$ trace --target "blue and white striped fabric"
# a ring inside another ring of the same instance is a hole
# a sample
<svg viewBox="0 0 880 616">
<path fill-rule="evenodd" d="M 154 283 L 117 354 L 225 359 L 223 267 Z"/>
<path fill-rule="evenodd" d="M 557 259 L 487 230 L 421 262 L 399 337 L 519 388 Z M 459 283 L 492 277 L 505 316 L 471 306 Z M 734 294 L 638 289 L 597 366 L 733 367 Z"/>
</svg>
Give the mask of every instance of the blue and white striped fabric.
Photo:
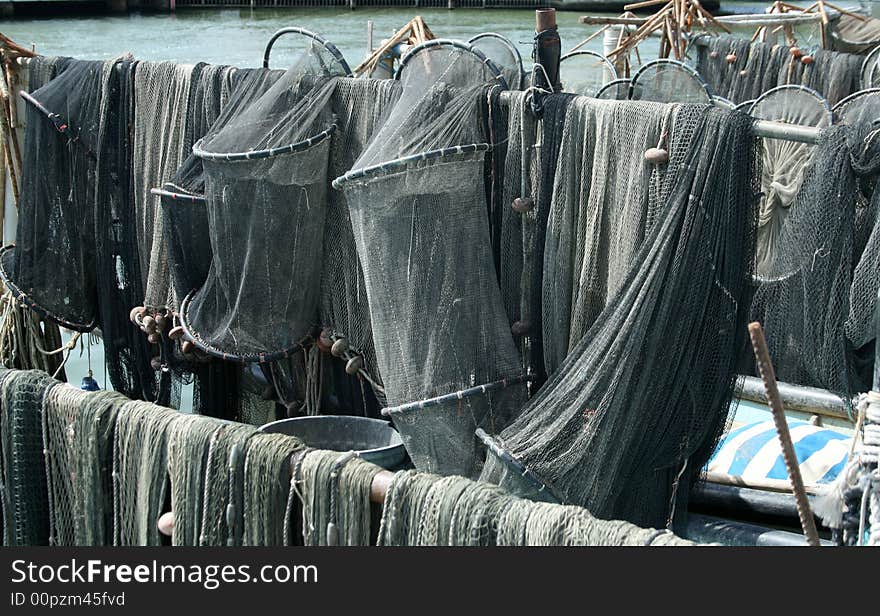
<svg viewBox="0 0 880 616">
<path fill-rule="evenodd" d="M 719 444 L 706 467 L 707 471 L 741 477 L 746 483 L 759 482 L 763 479 L 789 480 L 773 420 L 740 426 L 726 434 Z M 850 446 L 850 438 L 838 432 L 815 426 L 803 421 L 790 420 L 788 424 L 805 485 L 814 485 L 832 482 L 845 466 Z"/>
</svg>

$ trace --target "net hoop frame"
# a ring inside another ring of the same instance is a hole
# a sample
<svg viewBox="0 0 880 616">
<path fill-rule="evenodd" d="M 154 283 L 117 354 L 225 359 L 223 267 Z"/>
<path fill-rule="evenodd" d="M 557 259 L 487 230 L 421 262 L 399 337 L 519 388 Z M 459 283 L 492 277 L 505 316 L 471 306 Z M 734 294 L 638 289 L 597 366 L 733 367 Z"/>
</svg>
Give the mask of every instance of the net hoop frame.
<svg viewBox="0 0 880 616">
<path fill-rule="evenodd" d="M 150 188 L 150 194 L 161 197 L 168 197 L 176 201 L 178 200 L 195 204 L 199 203 L 203 204 L 207 201 L 203 195 L 175 192 L 162 188 Z"/>
<path fill-rule="evenodd" d="M 0 251 L 0 278 L 16 299 L 23 304 L 29 309 L 37 313 L 42 317 L 51 321 L 62 327 L 76 332 L 87 333 L 95 329 L 97 325 L 97 314 L 88 324 L 76 323 L 58 315 L 43 307 L 17 286 L 12 280 L 4 265 L 5 256 L 15 249 L 16 245 L 14 243 L 3 247 Z"/>
<path fill-rule="evenodd" d="M 757 104 L 770 96 L 778 92 L 800 90 L 815 98 L 825 109 L 828 119 L 828 124 L 831 125 L 832 115 L 832 109 L 827 99 L 814 89 L 801 84 L 784 84 L 770 89 L 760 95 L 753 103 L 749 110 L 749 115 L 752 115 L 752 111 Z M 802 126 L 779 121 L 780 120 L 773 120 L 774 122 L 796 126 Z M 765 118 L 754 118 L 758 120 L 762 120 Z"/>
<path fill-rule="evenodd" d="M 592 56 L 599 60 L 605 67 L 613 75 L 613 79 L 611 80 L 596 91 L 596 97 L 609 86 L 613 83 L 618 82 L 620 78 L 614 65 L 610 62 L 606 56 L 590 50 L 582 49 L 568 52 L 560 57 L 560 70 L 562 64 L 566 59 L 581 56 Z"/>
<path fill-rule="evenodd" d="M 663 65 L 674 66 L 685 71 L 700 85 L 707 95 L 707 99 L 706 103 L 711 103 L 713 95 L 710 87 L 703 77 L 692 67 L 680 61 L 668 58 L 660 58 L 648 62 L 640 67 L 631 78 L 628 99 L 633 101 L 633 94 L 639 78 L 643 73 L 652 68 Z"/>
<path fill-rule="evenodd" d="M 300 352 L 305 351 L 313 337 L 311 333 L 304 336 L 301 340 L 282 350 L 243 355 L 230 353 L 217 348 L 203 340 L 200 335 L 189 326 L 187 322 L 188 309 L 194 296 L 202 287 L 190 291 L 181 302 L 179 314 L 180 325 L 183 327 L 185 338 L 193 342 L 200 350 L 213 357 L 223 360 L 242 364 L 271 362 L 286 359 Z"/>
<path fill-rule="evenodd" d="M 746 113 L 750 112 L 752 106 L 753 106 L 757 99 L 752 99 L 750 100 L 743 101 L 737 104 L 734 108 L 735 110 L 742 111 Z"/>
<path fill-rule="evenodd" d="M 460 400 L 500 390 L 515 385 L 529 382 L 533 380 L 533 376 L 522 374 L 515 377 L 503 379 L 430 398 L 423 400 L 407 403 L 392 407 L 386 407 L 380 410 L 382 415 L 388 417 L 395 413 L 404 413 L 443 405 L 449 402 Z"/>
<path fill-rule="evenodd" d="M 438 47 L 451 47 L 460 49 L 471 53 L 477 57 L 484 65 L 488 67 L 504 90 L 509 90 L 510 88 L 500 68 L 480 50 L 470 44 L 460 40 L 439 38 L 426 41 L 415 46 L 410 49 L 403 55 L 396 68 L 392 78 L 396 81 L 400 80 L 402 71 L 415 55 L 427 49 Z"/>
<path fill-rule="evenodd" d="M 490 150 L 491 146 L 487 143 L 476 143 L 437 149 L 402 157 L 374 165 L 352 170 L 332 181 L 332 188 L 343 191 L 346 185 L 352 181 L 359 179 L 369 179 L 397 171 L 411 163 L 442 158 L 451 158 L 477 152 L 485 152 Z"/>
<path fill-rule="evenodd" d="M 524 80 L 524 70 L 522 57 L 520 52 L 513 42 L 506 37 L 498 33 L 492 32 L 482 32 L 468 39 L 467 43 L 473 46 L 473 43 L 481 39 L 490 38 L 496 39 L 500 41 L 508 48 L 512 51 L 516 58 L 519 68 L 519 83 L 515 84 L 507 84 L 509 88 L 518 90 L 522 88 Z"/>
<path fill-rule="evenodd" d="M 877 64 L 880 59 L 880 44 L 869 51 L 862 62 L 859 75 L 860 88 L 864 89 L 868 89 L 873 87 L 871 83 L 867 83 L 866 73 L 873 69 Z"/>
<path fill-rule="evenodd" d="M 627 78 L 621 78 L 619 77 L 603 85 L 596 93 L 595 98 L 602 100 L 628 100 L 631 84 L 631 80 Z M 613 87 L 617 87 L 623 84 L 626 84 L 627 99 L 602 99 L 601 95 Z"/>
<path fill-rule="evenodd" d="M 561 498 L 550 482 L 545 481 L 542 477 L 524 464 L 506 448 L 501 440 L 497 437 L 492 436 L 485 432 L 482 428 L 478 428 L 475 432 L 476 437 L 483 443 L 487 450 L 488 454 L 495 457 L 517 476 L 525 480 L 544 500 L 558 504 L 565 504 L 565 500 Z"/>
<path fill-rule="evenodd" d="M 195 155 L 203 160 L 233 162 L 258 160 L 300 152 L 320 143 L 332 136 L 338 126 L 334 123 L 316 135 L 304 140 L 283 146 L 272 148 L 244 152 L 224 153 L 212 153 L 201 148 L 204 138 L 200 139 L 193 145 L 192 150 Z"/>
<path fill-rule="evenodd" d="M 278 39 L 287 34 L 299 34 L 317 42 L 333 55 L 336 60 L 340 62 L 345 72 L 345 76 L 352 77 L 352 70 L 342 54 L 335 45 L 319 34 L 305 28 L 298 26 L 291 26 L 280 29 L 274 33 L 267 43 L 264 51 L 263 60 L 263 68 L 268 69 L 271 50 Z"/>
<path fill-rule="evenodd" d="M 22 90 L 19 94 L 21 98 L 36 109 L 51 122 L 59 133 L 68 137 L 72 143 L 83 144 L 79 140 L 79 135 L 74 135 L 73 126 L 59 114 L 51 111 L 29 93 Z M 93 159 L 96 159 L 96 155 L 92 150 L 85 146 L 83 146 L 88 155 Z"/>
<path fill-rule="evenodd" d="M 845 97 L 836 103 L 831 109 L 832 114 L 836 117 L 839 112 L 846 106 L 853 101 L 867 95 L 880 93 L 880 87 L 874 87 L 870 88 L 864 89 L 855 92 Z"/>
</svg>

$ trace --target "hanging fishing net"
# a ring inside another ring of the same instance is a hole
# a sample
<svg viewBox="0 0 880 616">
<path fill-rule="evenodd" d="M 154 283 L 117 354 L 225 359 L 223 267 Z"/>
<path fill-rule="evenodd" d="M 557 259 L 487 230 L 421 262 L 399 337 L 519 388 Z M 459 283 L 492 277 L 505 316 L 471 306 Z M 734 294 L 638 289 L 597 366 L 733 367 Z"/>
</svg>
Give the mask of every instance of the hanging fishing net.
<svg viewBox="0 0 880 616">
<path fill-rule="evenodd" d="M 630 272 L 585 335 L 515 421 L 495 439 L 485 439 L 493 449 L 483 471 L 483 478 L 535 495 L 541 484 L 561 502 L 586 506 L 595 516 L 665 527 L 679 484 L 683 494 L 709 455 L 724 426 L 733 389 L 736 353 L 744 341 L 749 283 L 753 269 L 752 245 L 756 221 L 757 169 L 750 117 L 702 105 L 680 108 L 671 132 L 694 134 L 680 171 L 659 206 L 662 213 L 633 259 Z"/>
<path fill-rule="evenodd" d="M 45 397 L 43 417 L 43 444 L 46 461 L 50 516 L 50 544 L 55 545 L 109 545 L 113 535 L 113 490 L 112 467 L 114 426 L 118 409 L 128 401 L 122 394 L 110 391 L 88 392 L 66 385 L 60 385 L 49 390 Z"/>
<path fill-rule="evenodd" d="M 757 243 L 757 272 L 759 276 L 764 276 L 775 249 L 779 234 L 802 183 L 815 148 L 812 144 L 787 140 L 762 138 L 762 150 L 761 203 Z M 767 120 L 800 126 L 823 128 L 831 124 L 831 115 L 827 102 L 816 92 L 801 86 L 781 86 L 762 95 L 750 109 L 750 115 L 756 119 Z"/>
<path fill-rule="evenodd" d="M 833 21 L 828 31 L 830 35 L 832 45 L 836 51 L 854 53 L 863 53 L 880 44 L 880 20 L 867 16 L 841 14 L 838 18 Z"/>
<path fill-rule="evenodd" d="M 807 86 L 817 91 L 834 104 L 859 89 L 864 76 L 862 56 L 825 50 L 808 51 L 807 46 L 798 47 L 760 42 L 751 43 L 747 40 L 728 36 L 717 37 L 701 36 L 694 40 L 693 44 L 696 48 L 695 66 L 700 75 L 707 80 L 713 93 L 729 99 L 737 103 L 750 99 L 755 99 L 774 87 L 792 84 Z"/>
<path fill-rule="evenodd" d="M 345 191 L 368 300 L 377 360 L 390 413 L 417 468 L 469 475 L 477 471 L 482 457 L 472 431 L 480 425 L 506 425 L 508 416 L 517 409 L 522 388 L 509 386 L 520 377 L 519 362 L 504 313 L 494 271 L 487 220 L 483 129 L 487 89 L 499 80 L 498 68 L 465 44 L 434 40 L 413 49 L 402 61 L 396 77 L 401 81 L 401 94 L 351 171 L 334 181 L 335 188 Z M 461 390 L 469 390 L 468 395 L 454 395 Z"/>
<path fill-rule="evenodd" d="M 507 38 L 497 33 L 488 32 L 476 35 L 468 40 L 469 45 L 481 52 L 494 63 L 500 69 L 505 80 L 511 90 L 519 90 L 523 89 L 525 79 L 521 55 L 515 44 Z"/>
<path fill-rule="evenodd" d="M 877 266 L 876 231 L 873 227 L 876 214 L 876 197 L 871 204 L 862 202 L 859 185 L 866 179 L 873 181 L 880 165 L 871 125 L 833 127 L 823 134 L 809 169 L 775 241 L 775 248 L 760 277 L 751 310 L 752 319 L 762 322 L 777 376 L 783 381 L 829 389 L 849 397 L 870 388 L 873 351 L 867 363 L 860 362 L 855 350 L 873 340 L 876 330 L 873 317 L 877 286 L 876 271 L 868 275 L 866 270 Z M 871 234 L 867 248 L 860 236 Z"/>
<path fill-rule="evenodd" d="M 87 332 L 95 326 L 97 319 L 95 244 L 93 236 L 96 156 L 101 120 L 101 95 L 104 72 L 112 70 L 114 63 L 71 61 L 57 77 L 31 94 L 26 105 L 26 132 L 22 171 L 22 185 L 15 247 L 5 247 L 0 256 L 0 276 L 19 301 L 68 329 Z"/>
<path fill-rule="evenodd" d="M 865 90 L 861 90 L 845 98 L 835 105 L 832 110 L 835 124 L 844 124 L 853 125 L 867 122 L 869 124 L 880 121 L 880 88 L 873 88 Z"/>
<path fill-rule="evenodd" d="M 601 87 L 595 94 L 595 98 L 606 100 L 627 100 L 629 97 L 630 87 L 631 83 L 629 79 L 614 79 Z"/>
<path fill-rule="evenodd" d="M 366 383 L 375 383 L 372 389 L 380 404 L 385 403 L 375 351 L 363 273 L 359 261 L 345 192 L 331 189 L 328 195 L 328 204 L 324 232 L 324 248 L 320 311 L 322 324 L 332 330 L 333 341 L 343 337 L 348 348 L 347 357 L 340 354 L 340 359 L 332 364 L 329 370 L 335 399 L 324 399 L 324 407 L 346 413 L 375 406 L 367 400 Z M 381 119 L 400 93 L 400 82 L 395 80 L 345 79 L 338 80 L 331 102 L 337 121 L 337 129 L 332 136 L 328 177 L 339 177 L 351 169 L 369 142 L 372 135 L 381 125 Z M 354 355 L 362 357 L 364 373 L 370 378 L 355 381 L 337 366 L 345 366 Z"/>
<path fill-rule="evenodd" d="M 623 521 L 607 521 L 594 518 L 585 508 L 535 502 L 517 497 L 493 485 L 458 477 L 446 477 L 410 471 L 395 474 L 386 494 L 378 540 L 378 545 L 389 546 L 693 546 L 692 542 L 682 540 L 667 530 L 645 529 Z"/>
<path fill-rule="evenodd" d="M 563 86 L 563 92 L 592 96 L 597 96 L 604 86 L 616 80 L 618 76 L 613 64 L 604 56 L 588 50 L 577 50 L 561 57 L 559 67 L 560 78 Z"/>
<path fill-rule="evenodd" d="M 545 371 L 542 306 L 543 302 L 543 276 L 545 241 L 554 189 L 556 170 L 560 155 L 567 111 L 578 97 L 565 94 L 545 97 L 540 121 L 533 112 L 527 94 L 513 95 L 509 98 L 509 141 L 506 155 L 501 207 L 502 214 L 500 274 L 503 302 L 527 373 L 533 380 L 533 389 L 543 383 Z"/>
<path fill-rule="evenodd" d="M 542 311 L 544 359 L 547 374 L 553 374 L 568 354 L 578 343 L 625 281 L 635 257 L 652 225 L 662 218 L 670 184 L 683 172 L 693 139 L 695 123 L 675 122 L 681 107 L 641 102 L 613 103 L 578 97 L 569 107 L 561 136 L 547 224 L 543 265 Z M 665 159 L 645 160 L 648 155 Z"/>
<path fill-rule="evenodd" d="M 370 500 L 371 487 L 375 476 L 383 469 L 360 459 L 349 453 L 316 450 L 305 452 L 297 464 L 297 492 L 302 503 L 302 537 L 305 545 L 325 545 L 370 546 L 374 519 L 373 507 Z"/>
<path fill-rule="evenodd" d="M 300 348 L 316 321 L 327 182 L 329 138 L 335 126 L 328 102 L 337 78 L 346 72 L 324 45 L 313 40 L 293 66 L 264 94 L 248 105 L 229 104 L 238 110 L 217 124 L 192 148 L 204 165 L 206 203 L 213 260 L 205 283 L 182 302 L 180 315 L 188 336 L 201 350 L 224 359 L 265 362 L 285 357 Z"/>
<path fill-rule="evenodd" d="M 668 103 L 674 102 L 683 103 L 711 103 L 711 91 L 701 76 L 692 68 L 678 61 L 666 59 L 658 59 L 644 64 L 631 78 L 630 100 L 663 102 Z"/>
<path fill-rule="evenodd" d="M 3 545 L 11 546 L 48 545 L 50 533 L 46 465 L 43 453 L 42 426 L 43 401 L 45 393 L 58 383 L 48 375 L 39 371 L 4 371 L 0 372 L 0 461 L 2 465 L 2 493 Z"/>
</svg>

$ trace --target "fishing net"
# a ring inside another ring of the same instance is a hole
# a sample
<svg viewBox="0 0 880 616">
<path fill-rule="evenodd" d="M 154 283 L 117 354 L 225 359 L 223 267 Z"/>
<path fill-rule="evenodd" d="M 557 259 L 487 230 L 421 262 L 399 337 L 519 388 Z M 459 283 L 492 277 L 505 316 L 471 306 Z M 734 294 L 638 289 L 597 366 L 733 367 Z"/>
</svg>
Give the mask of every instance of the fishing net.
<svg viewBox="0 0 880 616">
<path fill-rule="evenodd" d="M 812 52 L 783 45 L 777 45 L 725 36 L 718 37 L 702 36 L 693 41 L 696 48 L 695 66 L 700 75 L 706 80 L 713 94 L 722 96 L 737 103 L 750 99 L 755 99 L 765 92 L 777 86 L 793 84 L 806 86 L 819 92 L 833 105 L 861 87 L 863 56 L 820 49 Z"/>
<path fill-rule="evenodd" d="M 374 383 L 381 384 L 373 341 L 369 309 L 363 274 L 358 257 L 345 192 L 332 189 L 329 193 L 324 233 L 324 263 L 321 286 L 321 322 L 346 340 L 351 351 L 363 358 L 363 369 Z M 338 177 L 351 169 L 367 145 L 373 132 L 380 127 L 383 115 L 400 93 L 400 82 L 392 80 L 356 79 L 345 78 L 338 80 L 331 102 L 337 121 L 337 129 L 332 136 L 328 177 Z M 340 412 L 352 412 L 370 405 L 364 399 L 363 380 L 358 381 L 354 392 L 347 386 L 351 381 L 340 374 L 333 387 L 337 400 L 325 400 L 325 408 L 337 407 Z M 373 387 L 374 392 L 380 403 L 384 403 L 382 387 Z"/>
<path fill-rule="evenodd" d="M 815 148 L 812 144 L 787 140 L 764 138 L 762 144 L 761 204 L 757 242 L 757 273 L 764 276 L 774 253 L 780 231 L 797 195 Z M 762 95 L 750 109 L 750 115 L 757 119 L 775 121 L 799 126 L 826 127 L 831 124 L 831 115 L 826 101 L 814 91 L 800 86 L 781 86 Z"/>
<path fill-rule="evenodd" d="M 412 50 L 402 61 L 398 76 L 401 81 L 401 94 L 351 171 L 334 181 L 334 187 L 345 191 L 369 305 L 376 356 L 390 413 L 417 468 L 445 473 L 472 474 L 478 470 L 482 457 L 472 431 L 480 425 L 505 425 L 510 414 L 518 409 L 522 387 L 507 386 L 520 375 L 519 362 L 503 309 L 493 265 L 487 218 L 483 129 L 487 87 L 497 80 L 497 68 L 465 44 L 431 41 Z M 474 387 L 467 396 L 443 396 Z"/>
<path fill-rule="evenodd" d="M 131 401 L 122 405 L 117 414 L 113 443 L 114 545 L 127 546 L 153 546 L 162 544 L 156 522 L 162 512 L 168 493 L 167 446 L 173 423 L 182 417 L 177 411 L 145 402 Z"/>
<path fill-rule="evenodd" d="M 117 411 L 128 399 L 116 392 L 89 392 L 67 385 L 59 385 L 46 392 L 43 411 L 43 447 L 46 463 L 50 518 L 50 544 L 67 546 L 80 545 L 107 545 L 112 536 L 113 520 L 112 493 L 112 449 L 114 425 Z"/>
<path fill-rule="evenodd" d="M 183 302 L 180 315 L 188 336 L 204 351 L 225 359 L 265 362 L 286 357 L 301 347 L 316 321 L 324 218 L 326 202 L 329 137 L 335 127 L 328 102 L 335 85 L 334 78 L 346 74 L 337 59 L 320 43 L 313 41 L 285 74 L 259 98 L 244 106 L 231 101 L 238 111 L 217 122 L 193 150 L 204 166 L 212 261 L 206 282 Z"/>
<path fill-rule="evenodd" d="M 3 543 L 8 546 L 48 545 L 50 532 L 46 466 L 43 455 L 42 416 L 44 396 L 57 382 L 45 373 L 38 371 L 4 371 L 0 372 L 0 460 L 2 464 L 2 483 L 0 497 L 2 504 L 4 530 Z"/>
<path fill-rule="evenodd" d="M 395 474 L 386 494 L 378 540 L 379 545 L 392 546 L 693 546 L 692 542 L 683 540 L 666 530 L 644 529 L 627 522 L 599 520 L 580 507 L 534 502 L 514 496 L 493 485 L 458 477 L 444 477 L 410 471 Z"/>
<path fill-rule="evenodd" d="M 557 164 L 559 160 L 567 110 L 577 98 L 572 95 L 549 96 L 544 99 L 542 115 L 538 120 L 532 112 L 527 95 L 512 94 L 509 100 L 509 139 L 505 163 L 501 205 L 502 212 L 500 274 L 503 301 L 526 371 L 533 380 L 533 389 L 543 382 L 545 373 L 542 306 L 543 300 L 543 270 L 546 233 L 553 195 Z"/>
<path fill-rule="evenodd" d="M 880 86 L 880 65 L 878 65 L 878 59 L 880 59 L 880 46 L 873 48 L 865 57 L 860 68 L 860 75 L 859 82 L 862 89 L 872 88 Z"/>
<path fill-rule="evenodd" d="M 114 63 L 70 61 L 57 77 L 32 93 L 30 102 L 26 106 L 26 131 L 22 170 L 22 184 L 15 246 L 5 248 L 0 256 L 0 275 L 7 286 L 21 302 L 68 329 L 87 332 L 95 326 L 97 319 L 95 244 L 93 239 L 96 156 L 101 120 L 101 98 L 104 72 L 112 70 Z"/>
<path fill-rule="evenodd" d="M 877 46 L 880 41 L 880 20 L 870 17 L 841 14 L 837 19 L 833 21 L 829 30 L 832 46 L 839 51 L 853 53 L 862 53 Z"/>
<path fill-rule="evenodd" d="M 295 516 L 295 485 L 291 476 L 291 456 L 306 447 L 299 439 L 281 434 L 263 434 L 257 433 L 247 440 L 243 477 L 242 507 L 243 519 L 241 545 L 250 546 L 272 546 L 291 545 L 293 541 L 291 529 Z"/>
<path fill-rule="evenodd" d="M 631 81 L 630 99 L 644 101 L 690 103 L 710 103 L 712 92 L 700 75 L 692 68 L 678 61 L 667 59 L 658 59 L 645 64 L 632 76 Z"/>
<path fill-rule="evenodd" d="M 592 96 L 597 96 L 604 86 L 616 80 L 618 76 L 613 64 L 604 56 L 588 50 L 577 50 L 561 57 L 559 67 L 560 78 L 563 86 L 563 92 Z"/>
<path fill-rule="evenodd" d="M 211 434 L 208 445 L 207 460 L 205 465 L 203 507 L 198 545 L 214 546 L 233 545 L 240 545 L 242 524 L 241 520 L 243 508 L 241 484 L 243 475 L 243 453 L 247 440 L 257 432 L 253 426 L 231 423 L 225 423 Z"/>
<path fill-rule="evenodd" d="M 303 454 L 297 469 L 297 488 L 303 510 L 302 533 L 304 545 L 326 545 L 365 546 L 370 545 L 373 525 L 373 507 L 370 500 L 371 487 L 374 478 L 381 468 L 345 453 L 316 450 Z"/>
<path fill-rule="evenodd" d="M 607 83 L 599 89 L 595 95 L 595 98 L 606 100 L 627 100 L 629 97 L 630 87 L 631 83 L 629 79 L 616 79 Z"/>
<path fill-rule="evenodd" d="M 205 509 L 205 501 L 207 473 L 210 459 L 210 444 L 216 433 L 225 425 L 213 419 L 196 415 L 182 415 L 172 424 L 168 438 L 167 464 L 170 483 L 170 495 L 171 509 L 174 513 L 174 523 L 172 535 L 172 544 L 180 546 L 194 546 L 201 545 L 203 516 Z M 225 512 L 214 511 L 222 516 Z"/>
<path fill-rule="evenodd" d="M 832 110 L 835 124 L 847 124 L 851 125 L 860 124 L 865 122 L 870 123 L 880 120 L 880 87 L 866 90 L 861 90 L 845 98 L 835 105 Z"/>
<path fill-rule="evenodd" d="M 545 367 L 548 374 L 554 373 L 572 348 L 578 343 L 622 285 L 651 225 L 662 217 L 662 210 L 670 185 L 684 168 L 693 137 L 694 123 L 675 122 L 680 107 L 653 103 L 610 103 L 579 97 L 571 105 L 566 115 L 552 189 L 552 197 L 547 225 L 543 267 L 543 338 Z M 663 147 L 664 164 L 650 163 L 645 155 Z"/>
<path fill-rule="evenodd" d="M 849 396 L 871 387 L 871 363 L 860 365 L 853 350 L 873 339 L 873 306 L 876 301 L 876 270 L 869 276 L 865 270 L 877 265 L 876 237 L 868 239 L 869 247 L 862 251 L 859 235 L 868 231 L 876 236 L 873 223 L 876 205 L 860 203 L 860 179 L 875 176 L 880 165 L 875 141 L 865 138 L 873 130 L 869 125 L 834 127 L 823 133 L 812 163 L 776 241 L 774 252 L 758 282 L 751 310 L 752 318 L 762 322 L 778 379 L 789 382 L 825 388 Z M 866 224 L 858 222 L 866 206 L 873 212 Z"/>
<path fill-rule="evenodd" d="M 524 85 L 524 74 L 521 55 L 515 44 L 507 38 L 499 34 L 489 32 L 479 34 L 469 39 L 468 43 L 474 48 L 481 52 L 499 68 L 510 90 L 522 90 Z"/>
<path fill-rule="evenodd" d="M 661 217 L 650 228 L 625 280 L 578 344 L 515 421 L 496 440 L 486 439 L 494 448 L 482 477 L 519 491 L 523 469 L 544 484 L 558 501 L 586 506 L 595 516 L 664 527 L 680 482 L 683 493 L 699 471 L 725 424 L 734 381 L 736 354 L 744 342 L 749 280 L 752 274 L 757 188 L 756 149 L 749 116 L 705 106 L 689 106 L 679 109 L 671 133 L 694 135 L 680 169 L 660 205 Z M 515 463 L 500 460 L 496 451 L 504 451 Z"/>
</svg>

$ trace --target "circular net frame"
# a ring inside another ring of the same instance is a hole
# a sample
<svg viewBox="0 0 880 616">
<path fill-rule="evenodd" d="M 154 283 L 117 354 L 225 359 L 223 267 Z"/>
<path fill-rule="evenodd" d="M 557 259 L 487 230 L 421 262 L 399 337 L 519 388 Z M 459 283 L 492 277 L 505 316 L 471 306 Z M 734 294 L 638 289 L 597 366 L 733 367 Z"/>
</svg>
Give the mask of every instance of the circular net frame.
<svg viewBox="0 0 880 616">
<path fill-rule="evenodd" d="M 632 78 L 630 99 L 670 103 L 674 102 L 683 103 L 711 103 L 711 94 L 706 84 L 696 71 L 684 64 L 675 60 L 661 59 L 644 64 Z"/>
<path fill-rule="evenodd" d="M 521 55 L 514 43 L 507 38 L 497 33 L 488 32 L 479 34 L 471 38 L 468 42 L 471 46 L 480 51 L 500 68 L 508 85 L 511 90 L 519 90 L 523 88 L 524 82 L 524 75 Z"/>
<path fill-rule="evenodd" d="M 605 85 L 617 80 L 618 76 L 613 64 L 604 56 L 588 50 L 578 50 L 562 56 L 559 67 L 560 77 L 564 92 L 596 97 Z"/>
</svg>

